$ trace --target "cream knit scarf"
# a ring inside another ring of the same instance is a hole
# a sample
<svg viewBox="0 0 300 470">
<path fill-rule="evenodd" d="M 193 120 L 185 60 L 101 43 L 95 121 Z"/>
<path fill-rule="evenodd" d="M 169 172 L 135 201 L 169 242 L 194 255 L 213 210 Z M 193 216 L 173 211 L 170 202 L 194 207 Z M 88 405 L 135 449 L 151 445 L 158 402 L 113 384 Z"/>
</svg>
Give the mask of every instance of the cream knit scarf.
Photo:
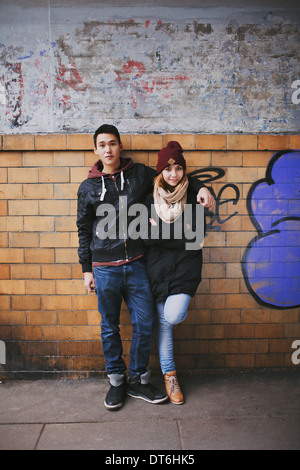
<svg viewBox="0 0 300 470">
<path fill-rule="evenodd" d="M 187 190 L 189 183 L 187 176 L 185 175 L 181 184 L 177 185 L 173 192 L 168 191 L 161 187 L 155 184 L 154 191 L 154 204 L 156 212 L 160 218 L 162 220 L 166 223 L 172 223 L 179 218 L 183 211 L 187 200 Z"/>
</svg>

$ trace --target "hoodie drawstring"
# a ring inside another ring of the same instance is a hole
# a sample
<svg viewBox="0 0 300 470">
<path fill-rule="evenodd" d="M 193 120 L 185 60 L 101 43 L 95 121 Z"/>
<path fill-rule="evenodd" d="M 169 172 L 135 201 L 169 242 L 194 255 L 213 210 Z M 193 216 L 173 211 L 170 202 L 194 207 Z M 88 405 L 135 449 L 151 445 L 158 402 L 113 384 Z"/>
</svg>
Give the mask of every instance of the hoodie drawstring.
<svg viewBox="0 0 300 470">
<path fill-rule="evenodd" d="M 107 190 L 105 186 L 105 181 L 103 176 L 101 174 L 102 184 L 102 191 L 100 197 L 100 201 L 103 201 Z M 122 170 L 120 174 L 121 180 L 121 191 L 125 190 L 124 189 L 124 187 L 125 181 L 123 171 Z"/>
<path fill-rule="evenodd" d="M 121 191 L 123 191 L 124 187 L 124 175 L 122 170 L 121 172 Z"/>
<path fill-rule="evenodd" d="M 107 191 L 105 185 L 104 177 L 102 176 L 101 175 L 102 181 L 102 190 L 100 198 L 100 201 L 103 201 L 106 193 Z"/>
</svg>

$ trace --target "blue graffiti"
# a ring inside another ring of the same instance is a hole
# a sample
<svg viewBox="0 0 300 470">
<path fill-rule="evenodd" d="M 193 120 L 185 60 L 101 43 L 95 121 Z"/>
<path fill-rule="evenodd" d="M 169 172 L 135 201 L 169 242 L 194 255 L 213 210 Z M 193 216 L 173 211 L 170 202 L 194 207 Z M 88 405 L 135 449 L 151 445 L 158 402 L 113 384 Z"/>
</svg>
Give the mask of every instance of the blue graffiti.
<svg viewBox="0 0 300 470">
<path fill-rule="evenodd" d="M 300 307 L 300 150 L 288 150 L 275 153 L 272 157 L 268 165 L 265 178 L 254 183 L 250 189 L 247 200 L 247 209 L 252 222 L 257 230 L 258 234 L 249 244 L 244 254 L 242 262 L 243 273 L 248 290 L 261 305 L 282 309 Z"/>
</svg>

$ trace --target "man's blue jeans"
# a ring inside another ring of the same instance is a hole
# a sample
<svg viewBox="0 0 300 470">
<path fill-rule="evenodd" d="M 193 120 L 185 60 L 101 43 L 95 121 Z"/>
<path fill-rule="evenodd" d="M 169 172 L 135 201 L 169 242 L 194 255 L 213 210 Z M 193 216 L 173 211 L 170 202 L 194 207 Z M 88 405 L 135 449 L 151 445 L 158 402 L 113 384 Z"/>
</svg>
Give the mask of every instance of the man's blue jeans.
<svg viewBox="0 0 300 470">
<path fill-rule="evenodd" d="M 119 333 L 120 311 L 123 297 L 130 313 L 133 330 L 130 357 L 129 371 L 130 375 L 140 375 L 146 373 L 153 341 L 153 336 L 155 320 L 155 305 L 145 267 L 145 263 L 143 259 L 138 260 L 119 266 L 98 266 L 93 268 L 94 275 L 97 298 L 98 298 L 98 308 L 101 315 L 101 337 L 104 356 L 107 362 L 106 367 L 108 374 L 121 374 L 125 372 L 126 366 L 122 356 L 123 351 L 121 338 Z"/>
</svg>

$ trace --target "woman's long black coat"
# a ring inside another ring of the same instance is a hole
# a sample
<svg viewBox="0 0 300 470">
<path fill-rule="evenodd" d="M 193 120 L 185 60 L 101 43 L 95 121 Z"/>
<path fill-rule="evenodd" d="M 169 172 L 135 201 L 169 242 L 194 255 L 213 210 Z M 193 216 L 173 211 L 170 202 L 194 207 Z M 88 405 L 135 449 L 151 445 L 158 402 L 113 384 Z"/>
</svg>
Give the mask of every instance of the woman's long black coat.
<svg viewBox="0 0 300 470">
<path fill-rule="evenodd" d="M 169 240 L 162 239 L 162 234 L 166 224 L 157 218 L 155 219 L 160 222 L 159 227 L 159 240 L 149 239 L 144 241 L 147 246 L 146 255 L 146 267 L 153 294 L 156 301 L 164 301 L 168 296 L 183 293 L 194 296 L 201 281 L 202 263 L 202 249 L 192 250 L 186 249 L 186 243 L 191 241 L 183 237 L 182 239 L 172 239 L 172 227 L 175 224 L 171 224 L 171 236 Z M 196 229 L 195 211 L 196 205 L 196 194 L 188 187 L 187 204 L 192 204 L 193 209 L 192 226 L 194 232 Z M 149 216 L 153 215 L 153 195 L 148 194 L 146 201 Z M 205 220 L 203 220 L 203 225 L 205 228 Z M 151 226 L 149 224 L 149 235 Z"/>
</svg>

